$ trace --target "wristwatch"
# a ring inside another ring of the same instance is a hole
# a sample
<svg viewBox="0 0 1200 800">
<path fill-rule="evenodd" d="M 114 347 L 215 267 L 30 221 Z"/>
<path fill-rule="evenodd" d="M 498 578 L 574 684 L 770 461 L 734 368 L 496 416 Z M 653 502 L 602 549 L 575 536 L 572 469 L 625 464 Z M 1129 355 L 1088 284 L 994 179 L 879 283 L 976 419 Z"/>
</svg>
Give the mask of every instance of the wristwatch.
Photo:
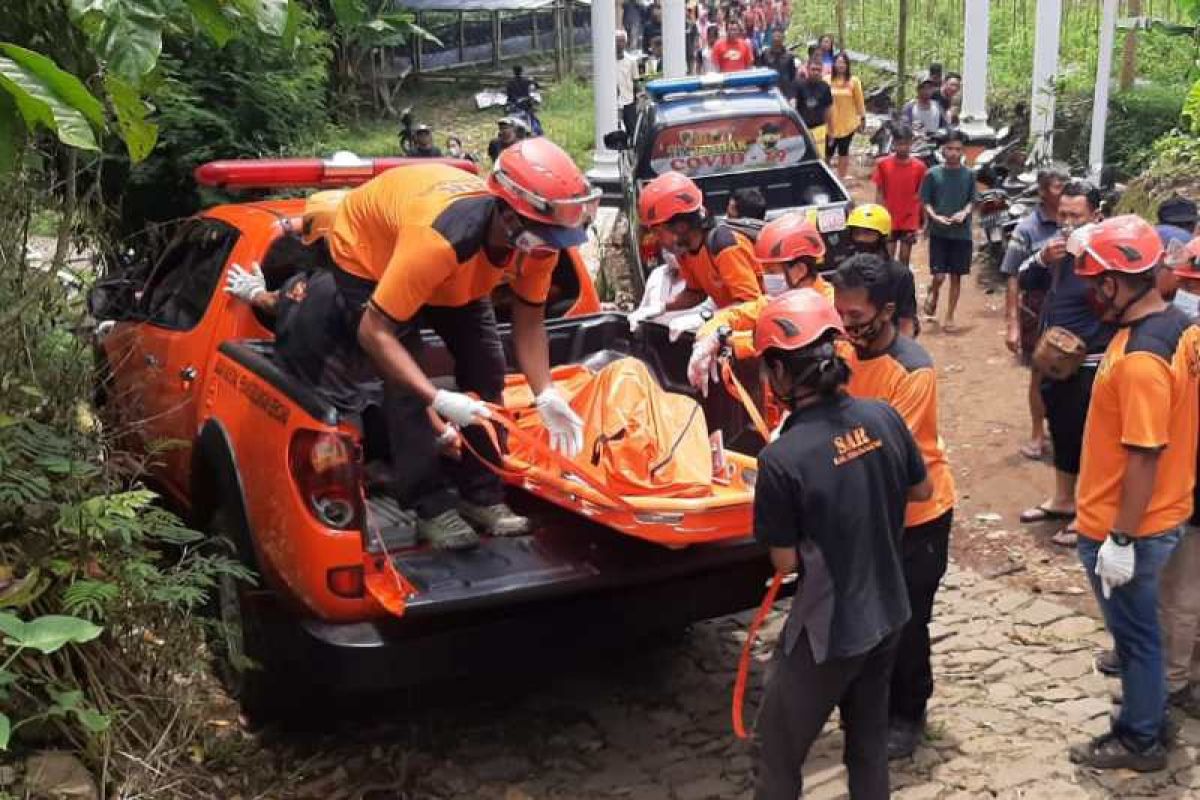
<svg viewBox="0 0 1200 800">
<path fill-rule="evenodd" d="M 1124 532 L 1114 530 L 1110 530 L 1109 537 L 1119 546 L 1127 546 L 1132 543 L 1132 539 L 1130 535 Z"/>
</svg>

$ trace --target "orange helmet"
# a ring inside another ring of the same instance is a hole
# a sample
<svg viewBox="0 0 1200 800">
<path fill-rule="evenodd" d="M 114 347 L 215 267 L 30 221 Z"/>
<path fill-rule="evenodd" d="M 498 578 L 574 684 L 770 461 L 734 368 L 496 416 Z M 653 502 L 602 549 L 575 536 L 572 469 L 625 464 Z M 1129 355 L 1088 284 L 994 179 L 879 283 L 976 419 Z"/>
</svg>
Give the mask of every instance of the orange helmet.
<svg viewBox="0 0 1200 800">
<path fill-rule="evenodd" d="M 1171 268 L 1177 277 L 1194 280 L 1200 280 L 1200 236 L 1196 236 L 1185 245 L 1180 246 L 1174 245 L 1168 247 L 1164 263 Z"/>
<path fill-rule="evenodd" d="M 681 173 L 672 171 L 663 174 L 648 182 L 642 189 L 638 204 L 638 212 L 642 224 L 646 226 L 656 226 L 665 223 L 675 216 L 700 210 L 703 206 L 703 196 L 698 186 L 689 178 Z"/>
<path fill-rule="evenodd" d="M 566 152 L 545 137 L 519 140 L 501 152 L 487 181 L 488 190 L 511 206 L 521 216 L 545 225 L 571 229 L 583 227 L 594 215 L 600 198 L 600 190 L 593 187 Z"/>
<path fill-rule="evenodd" d="M 755 243 L 755 253 L 761 263 L 772 263 L 789 262 L 805 257 L 820 259 L 825 256 L 825 245 L 817 228 L 803 213 L 794 212 L 779 217 L 765 225 L 760 232 Z"/>
<path fill-rule="evenodd" d="M 1108 271 L 1136 274 L 1143 273 L 1157 266 L 1163 254 L 1163 246 L 1159 235 L 1149 223 L 1135 215 L 1122 215 L 1077 229 L 1068 240 L 1067 248 L 1070 253 L 1076 256 L 1075 267 L 1076 274 L 1087 277 L 1096 276 Z"/>
<path fill-rule="evenodd" d="M 763 309 L 756 322 L 753 339 L 755 351 L 760 354 L 771 348 L 786 350 L 796 350 L 807 347 L 818 341 L 829 331 L 844 333 L 843 323 L 832 303 L 816 290 L 805 288 L 788 291 L 771 300 Z"/>
</svg>

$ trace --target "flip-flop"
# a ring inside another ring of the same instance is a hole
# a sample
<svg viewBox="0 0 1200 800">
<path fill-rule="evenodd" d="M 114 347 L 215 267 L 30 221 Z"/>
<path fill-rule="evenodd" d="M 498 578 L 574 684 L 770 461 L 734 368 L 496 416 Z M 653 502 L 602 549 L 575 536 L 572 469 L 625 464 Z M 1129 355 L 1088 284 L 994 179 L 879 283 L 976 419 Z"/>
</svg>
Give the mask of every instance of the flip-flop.
<svg viewBox="0 0 1200 800">
<path fill-rule="evenodd" d="M 1060 529 L 1053 534 L 1050 540 L 1053 544 L 1064 547 L 1075 547 L 1078 539 L 1078 532 L 1069 525 Z"/>
<path fill-rule="evenodd" d="M 1019 453 L 1024 457 L 1030 460 L 1039 461 L 1043 459 L 1045 455 L 1045 449 L 1044 445 L 1039 445 L 1035 446 L 1032 442 L 1028 442 L 1019 448 Z"/>
<path fill-rule="evenodd" d="M 1047 521 L 1071 521 L 1075 516 L 1075 511 L 1063 511 L 1045 508 L 1042 504 L 1021 512 L 1018 520 L 1023 524 L 1032 524 Z"/>
</svg>

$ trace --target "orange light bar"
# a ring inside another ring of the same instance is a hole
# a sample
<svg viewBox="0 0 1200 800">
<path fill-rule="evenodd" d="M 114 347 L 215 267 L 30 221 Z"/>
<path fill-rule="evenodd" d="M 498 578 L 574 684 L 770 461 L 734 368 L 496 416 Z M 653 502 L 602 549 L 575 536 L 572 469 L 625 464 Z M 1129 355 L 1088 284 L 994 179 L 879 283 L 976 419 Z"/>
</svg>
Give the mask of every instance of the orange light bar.
<svg viewBox="0 0 1200 800">
<path fill-rule="evenodd" d="M 391 157 L 361 158 L 351 153 L 342 151 L 330 158 L 221 160 L 206 163 L 196 168 L 194 176 L 198 184 L 211 187 L 268 188 L 309 187 L 332 188 L 358 185 L 392 168 L 414 164 L 443 163 L 478 175 L 478 165 L 465 159 Z"/>
</svg>

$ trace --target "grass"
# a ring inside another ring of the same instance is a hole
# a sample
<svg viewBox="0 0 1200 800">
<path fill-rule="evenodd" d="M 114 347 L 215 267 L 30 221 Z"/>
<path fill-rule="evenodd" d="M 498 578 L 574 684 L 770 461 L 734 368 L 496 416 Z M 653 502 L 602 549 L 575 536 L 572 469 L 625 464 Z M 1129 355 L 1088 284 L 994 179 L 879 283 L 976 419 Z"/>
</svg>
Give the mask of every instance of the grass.
<svg viewBox="0 0 1200 800">
<path fill-rule="evenodd" d="M 433 127 L 437 145 L 444 148 L 446 136 L 457 135 L 462 139 L 465 147 L 482 161 L 486 161 L 486 148 L 496 131 L 496 121 L 504 114 L 500 107 L 477 111 L 474 98 L 477 89 L 425 83 L 407 88 L 397 100 L 397 108 L 412 105 L 415 124 L 425 123 Z M 590 167 L 593 144 L 593 94 L 590 84 L 580 80 L 568 79 L 543 88 L 544 104 L 538 112 L 547 136 L 564 148 L 582 168 Z M 327 154 L 340 149 L 349 150 L 363 156 L 393 155 L 399 152 L 399 122 L 394 120 L 372 120 L 348 125 L 331 127 L 317 141 L 305 144 L 297 149 L 309 153 Z"/>
</svg>

